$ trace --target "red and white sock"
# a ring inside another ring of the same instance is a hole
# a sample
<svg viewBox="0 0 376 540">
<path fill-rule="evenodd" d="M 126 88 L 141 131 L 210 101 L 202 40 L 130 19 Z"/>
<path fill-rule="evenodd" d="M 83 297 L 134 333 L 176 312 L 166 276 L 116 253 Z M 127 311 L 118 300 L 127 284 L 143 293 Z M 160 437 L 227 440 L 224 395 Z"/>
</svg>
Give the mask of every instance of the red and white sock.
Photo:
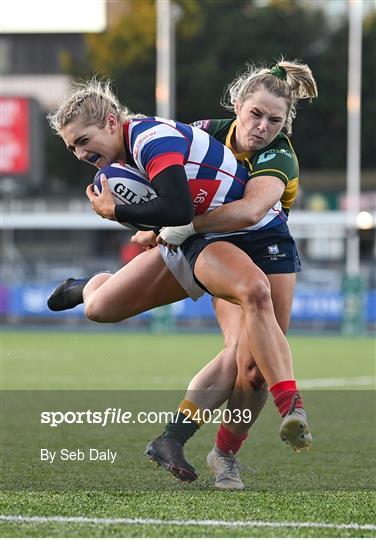
<svg viewBox="0 0 376 540">
<path fill-rule="evenodd" d="M 299 395 L 295 405 L 296 408 L 303 408 L 303 403 L 299 394 L 298 388 L 295 380 L 287 380 L 274 384 L 270 389 L 274 399 L 274 402 L 280 413 L 283 418 L 288 413 L 291 406 L 292 400 L 295 395 Z"/>
<path fill-rule="evenodd" d="M 217 432 L 216 441 L 216 445 L 219 450 L 224 454 L 229 454 L 230 450 L 235 455 L 240 448 L 244 440 L 247 438 L 248 434 L 247 432 L 241 435 L 236 435 L 231 432 L 221 424 L 220 428 Z"/>
</svg>

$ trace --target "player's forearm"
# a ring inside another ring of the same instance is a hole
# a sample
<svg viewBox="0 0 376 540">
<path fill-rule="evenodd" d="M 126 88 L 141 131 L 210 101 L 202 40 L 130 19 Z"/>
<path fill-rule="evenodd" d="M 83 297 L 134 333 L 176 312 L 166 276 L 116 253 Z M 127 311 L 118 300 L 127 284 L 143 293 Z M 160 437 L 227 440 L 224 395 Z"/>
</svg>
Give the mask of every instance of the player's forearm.
<svg viewBox="0 0 376 540">
<path fill-rule="evenodd" d="M 148 202 L 131 205 L 115 205 L 115 216 L 117 221 L 121 222 L 128 222 L 141 223 L 149 225 L 164 226 L 168 225 L 172 226 L 188 224 L 192 219 L 194 211 L 193 205 L 184 168 L 181 166 L 172 166 L 164 170 L 154 177 L 152 184 L 155 190 L 157 197 Z"/>
<path fill-rule="evenodd" d="M 206 214 L 199 215 L 194 218 L 193 223 L 194 228 L 197 233 L 214 232 L 230 232 L 254 225 L 259 222 L 280 199 L 285 187 L 284 183 L 280 179 L 273 177 L 259 177 L 248 182 L 244 195 L 242 199 L 234 202 L 225 204 Z"/>
<path fill-rule="evenodd" d="M 242 200 L 227 204 L 217 208 L 210 212 L 200 215 L 194 217 L 193 222 L 193 227 L 197 233 L 212 232 L 229 232 L 238 230 L 253 225 L 259 221 L 266 214 L 265 210 L 262 214 L 253 210 L 249 201 L 245 200 Z"/>
<path fill-rule="evenodd" d="M 121 223 L 134 223 L 137 228 L 137 223 L 141 223 L 152 226 L 177 225 L 182 225 L 188 223 L 192 217 L 189 207 L 181 205 L 179 200 L 172 197 L 158 197 L 147 203 L 141 203 L 137 205 L 115 205 L 115 212 L 116 220 Z"/>
<path fill-rule="evenodd" d="M 210 212 L 195 217 L 190 224 L 177 227 L 166 227 L 162 229 L 159 239 L 168 244 L 179 246 L 189 237 L 197 233 L 208 233 L 213 232 L 218 233 L 222 233 L 237 231 L 250 226 L 258 222 L 266 213 L 265 209 L 260 212 L 251 211 L 252 205 L 245 199 L 240 200 L 217 208 Z"/>
</svg>

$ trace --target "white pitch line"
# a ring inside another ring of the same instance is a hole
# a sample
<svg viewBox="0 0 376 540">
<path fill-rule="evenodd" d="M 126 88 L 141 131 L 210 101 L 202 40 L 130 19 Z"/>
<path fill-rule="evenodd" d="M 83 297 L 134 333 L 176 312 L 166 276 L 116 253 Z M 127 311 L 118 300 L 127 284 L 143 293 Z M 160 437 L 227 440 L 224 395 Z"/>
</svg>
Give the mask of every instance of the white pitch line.
<svg viewBox="0 0 376 540">
<path fill-rule="evenodd" d="M 328 529 L 371 530 L 376 530 L 376 524 L 359 524 L 355 523 L 343 524 L 312 522 L 279 522 L 255 520 L 235 521 L 213 520 L 169 520 L 138 518 L 101 518 L 58 516 L 24 516 L 0 515 L 0 521 L 14 522 L 19 523 L 47 523 L 51 522 L 58 523 L 70 523 L 102 525 L 151 525 L 162 526 L 166 525 L 187 526 L 199 526 L 216 527 L 221 526 L 231 528 L 253 527 L 258 528 L 305 528 Z"/>
<path fill-rule="evenodd" d="M 339 378 L 305 379 L 302 379 L 298 381 L 300 389 L 314 389 L 336 387 L 359 386 L 365 386 L 372 385 L 374 386 L 376 382 L 376 378 L 372 376 L 361 376 L 357 377 Z"/>
</svg>

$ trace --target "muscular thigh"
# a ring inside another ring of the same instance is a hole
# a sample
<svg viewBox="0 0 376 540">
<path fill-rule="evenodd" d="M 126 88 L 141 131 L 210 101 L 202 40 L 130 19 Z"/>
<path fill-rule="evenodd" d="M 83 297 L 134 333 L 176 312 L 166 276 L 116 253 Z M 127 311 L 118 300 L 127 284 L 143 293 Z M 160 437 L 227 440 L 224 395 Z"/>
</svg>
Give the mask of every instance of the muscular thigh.
<svg viewBox="0 0 376 540">
<path fill-rule="evenodd" d="M 165 265 L 158 248 L 154 248 L 141 253 L 107 280 L 94 294 L 100 295 L 97 299 L 104 303 L 119 320 L 133 316 L 153 308 L 171 303 L 186 298 L 187 294 Z"/>
<path fill-rule="evenodd" d="M 248 254 L 229 242 L 217 241 L 206 246 L 201 252 L 197 258 L 194 268 L 194 272 L 196 277 L 212 295 L 229 301 L 238 304 L 239 302 L 239 295 L 249 284 L 258 280 L 268 281 L 265 274 L 257 267 Z"/>
</svg>

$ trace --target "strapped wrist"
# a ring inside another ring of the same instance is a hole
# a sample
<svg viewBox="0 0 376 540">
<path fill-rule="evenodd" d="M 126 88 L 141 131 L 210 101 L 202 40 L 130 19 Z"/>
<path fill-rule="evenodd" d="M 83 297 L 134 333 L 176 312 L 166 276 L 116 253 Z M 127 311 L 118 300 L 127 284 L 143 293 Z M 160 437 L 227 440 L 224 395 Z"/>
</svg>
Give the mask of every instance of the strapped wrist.
<svg viewBox="0 0 376 540">
<path fill-rule="evenodd" d="M 189 237 L 196 234 L 193 224 L 193 222 L 189 223 L 190 224 L 174 227 L 165 227 L 160 231 L 160 236 L 166 243 L 174 245 L 180 245 Z"/>
</svg>

